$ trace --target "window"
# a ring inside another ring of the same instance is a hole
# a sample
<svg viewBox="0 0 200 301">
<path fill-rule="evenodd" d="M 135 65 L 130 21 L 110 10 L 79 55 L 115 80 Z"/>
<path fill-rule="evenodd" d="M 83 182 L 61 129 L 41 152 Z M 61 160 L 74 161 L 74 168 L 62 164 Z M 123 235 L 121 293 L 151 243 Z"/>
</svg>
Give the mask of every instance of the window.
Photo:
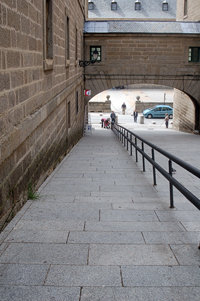
<svg viewBox="0 0 200 301">
<path fill-rule="evenodd" d="M 88 8 L 89 10 L 93 10 L 94 8 L 94 2 L 90 0 L 88 2 Z"/>
<path fill-rule="evenodd" d="M 65 51 L 66 55 L 65 53 L 66 65 L 70 64 L 69 63 L 70 57 L 70 42 L 69 38 L 70 40 L 69 29 L 69 16 L 68 18 L 67 13 L 66 11 L 66 16 L 65 31 Z"/>
<path fill-rule="evenodd" d="M 164 11 L 168 11 L 168 2 L 165 0 L 164 0 L 162 4 L 162 10 Z"/>
<path fill-rule="evenodd" d="M 49 70 L 53 68 L 53 15 L 52 4 L 52 0 L 44 0 L 43 5 L 44 3 L 44 11 L 43 18 L 44 28 L 43 32 L 44 36 L 44 46 L 43 50 L 44 62 L 44 68 L 45 70 Z"/>
<path fill-rule="evenodd" d="M 76 91 L 76 114 L 78 114 L 79 110 L 79 104 L 78 97 L 79 99 L 78 91 Z"/>
<path fill-rule="evenodd" d="M 78 31 L 76 27 L 75 32 L 75 63 L 77 61 L 78 57 Z"/>
<path fill-rule="evenodd" d="M 141 10 L 141 2 L 138 0 L 136 0 L 135 3 L 135 10 Z"/>
<path fill-rule="evenodd" d="M 70 108 L 71 110 L 70 106 L 70 102 L 68 102 L 67 107 L 67 120 L 68 128 L 72 127 L 71 126 L 71 113 Z"/>
<path fill-rule="evenodd" d="M 186 16 L 188 12 L 188 1 L 186 0 L 184 0 L 184 16 Z"/>
<path fill-rule="evenodd" d="M 94 60 L 93 53 L 97 51 L 98 53 L 97 61 L 99 61 L 100 62 L 102 58 L 101 47 L 102 46 L 90 46 L 90 60 Z"/>
<path fill-rule="evenodd" d="M 117 2 L 114 0 L 112 0 L 111 5 L 111 10 L 117 10 Z"/>
<path fill-rule="evenodd" d="M 189 52 L 188 61 L 191 62 L 200 62 L 200 47 L 191 47 L 189 48 Z"/>
</svg>

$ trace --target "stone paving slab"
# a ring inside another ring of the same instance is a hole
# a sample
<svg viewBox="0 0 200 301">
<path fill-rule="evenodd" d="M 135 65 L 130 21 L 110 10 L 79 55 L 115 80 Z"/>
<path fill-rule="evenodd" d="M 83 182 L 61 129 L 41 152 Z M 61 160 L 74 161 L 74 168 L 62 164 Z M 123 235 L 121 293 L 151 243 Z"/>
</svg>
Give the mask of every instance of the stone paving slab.
<svg viewBox="0 0 200 301">
<path fill-rule="evenodd" d="M 16 287 L 14 286 L 8 287 L 10 286 L 6 286 L 4 287 L 0 287 L 0 291 L 1 301 L 52 301 L 79 301 L 80 293 L 80 288 L 76 287 L 55 287 L 51 286 L 47 287 L 41 286 L 20 286 Z"/>
<path fill-rule="evenodd" d="M 53 220 L 49 221 L 36 221 L 22 220 L 18 222 L 14 229 L 20 229 L 36 231 L 66 231 L 75 230 L 73 231 L 83 230 L 84 228 L 84 221 L 75 221 L 71 220 L 63 221 L 57 221 Z"/>
<path fill-rule="evenodd" d="M 97 208 L 82 208 L 81 210 L 76 207 L 78 206 L 74 206 L 62 208 L 62 206 L 58 206 L 53 208 L 51 206 L 47 208 L 43 208 L 37 209 L 39 208 L 32 208 L 27 212 L 23 216 L 22 220 L 30 220 L 39 221 L 43 220 L 50 221 L 54 220 L 61 221 L 67 221 L 71 220 L 75 221 L 75 220 L 79 221 L 84 220 L 89 220 L 98 221 L 99 219 L 99 209 Z"/>
<path fill-rule="evenodd" d="M 89 252 L 89 264 L 92 265 L 178 265 L 177 261 L 174 255 L 169 246 L 165 245 L 118 245 L 115 244 L 111 245 L 103 245 L 91 244 Z"/>
<path fill-rule="evenodd" d="M 182 222 L 183 225 L 187 231 L 200 231 L 200 221 L 184 222 L 186 221 Z"/>
<path fill-rule="evenodd" d="M 135 193 L 127 191 L 122 192 L 121 190 L 121 192 L 110 190 L 111 191 L 108 191 L 104 192 L 106 191 L 92 192 L 91 191 L 90 196 L 95 197 L 120 197 L 122 199 L 124 197 L 140 197 L 142 196 L 142 192 L 133 192 Z"/>
<path fill-rule="evenodd" d="M 163 211 L 156 211 L 156 213 L 160 221 L 165 221 L 163 222 L 170 221 L 176 221 L 178 220 L 182 222 L 185 221 L 191 221 L 189 222 L 196 220 L 200 220 L 200 213 L 199 211 L 195 212 L 189 212 L 188 214 L 188 211 L 173 211 L 173 210 L 169 212 Z"/>
<path fill-rule="evenodd" d="M 158 221 L 158 217 L 156 215 L 154 211 L 139 211 L 120 209 L 122 210 L 106 210 L 102 209 L 100 215 L 100 221 L 134 221 L 138 222 L 142 221 L 145 222 Z"/>
<path fill-rule="evenodd" d="M 94 287 L 103 286 L 121 286 L 121 282 L 120 269 L 119 267 L 101 266 L 74 266 L 56 265 L 52 265 L 48 274 L 47 280 L 46 281 L 46 285 L 53 285 L 58 286 L 56 285 L 67 286 L 96 286 Z"/>
<path fill-rule="evenodd" d="M 148 231 L 150 232 L 143 232 L 143 235 L 146 243 L 151 244 L 194 244 L 200 241 L 200 233 L 198 232 L 153 232 Z"/>
<path fill-rule="evenodd" d="M 38 201 L 39 202 L 42 204 L 42 203 L 47 202 L 57 203 L 57 201 L 60 202 L 69 203 L 73 203 L 75 199 L 75 197 L 73 195 L 69 196 L 67 196 L 63 194 L 59 195 L 61 194 L 55 194 L 51 193 L 53 194 L 40 194 L 40 201 Z M 35 201 L 34 202 L 32 205 L 36 203 L 37 203 L 37 201 Z M 51 205 L 53 204 L 48 204 Z"/>
<path fill-rule="evenodd" d="M 77 265 L 83 264 L 87 264 L 88 250 L 88 246 L 83 244 L 79 245 L 71 244 L 72 245 L 54 244 L 46 244 L 16 243 L 11 243 L 1 256 L 0 259 L 0 263 L 10 263 L 45 264 L 73 264 Z"/>
<path fill-rule="evenodd" d="M 3 285 L 43 285 L 48 271 L 49 267 L 48 265 L 38 265 L 18 264 L 0 264 L 0 286 Z"/>
<path fill-rule="evenodd" d="M 91 232 L 85 232 L 87 231 L 82 232 L 78 232 L 72 231 L 74 232 L 70 232 L 68 240 L 69 243 L 80 243 L 101 244 L 125 244 L 123 243 L 130 244 L 141 244 L 145 243 L 144 239 L 141 232 Z"/>
<path fill-rule="evenodd" d="M 200 265 L 200 252 L 198 248 L 199 241 L 198 239 L 196 244 L 174 245 L 171 245 L 171 248 L 177 259 L 180 265 L 192 265 L 196 266 Z M 200 268 L 199 269 L 200 271 Z"/>
<path fill-rule="evenodd" d="M 106 288 L 98 288 L 84 287 L 81 294 L 81 301 L 137 301 L 173 301 L 187 301 L 191 300 L 194 301 L 199 301 L 200 288 L 196 287 L 161 287 L 163 288 L 155 287 L 151 287 L 145 288 L 147 287 L 127 288 L 116 288 L 112 287 Z"/>
<path fill-rule="evenodd" d="M 50 230 L 52 231 L 46 230 L 38 230 L 29 229 L 31 230 L 23 229 L 15 229 L 9 234 L 5 240 L 5 242 L 25 242 L 44 243 L 66 243 L 69 233 L 70 232 L 64 231 L 60 231 Z"/>
<path fill-rule="evenodd" d="M 180 287 L 199 286 L 200 270 L 198 266 L 195 267 L 191 266 L 150 266 L 122 266 L 122 274 L 123 282 L 124 286 L 145 287 L 152 287 L 156 286 L 167 287 Z"/>
<path fill-rule="evenodd" d="M 93 222 L 87 221 L 86 223 L 85 230 L 88 231 L 185 231 L 185 230 L 181 224 L 177 222 Z"/>
<path fill-rule="evenodd" d="M 119 202 L 123 204 L 128 202 L 128 203 L 132 204 L 132 197 L 128 196 L 114 197 L 110 196 L 106 197 L 97 197 L 91 196 L 87 197 L 79 196 L 81 197 L 76 197 L 74 201 L 75 203 L 79 202 L 92 203 L 108 203 L 112 204 L 116 202 L 119 203 Z"/>
<path fill-rule="evenodd" d="M 91 208 L 92 209 L 111 209 L 111 203 L 102 202 L 97 203 L 89 202 L 91 203 L 83 202 L 78 204 L 74 201 L 73 203 L 59 204 L 59 201 L 54 202 L 53 204 L 48 201 L 43 201 L 45 202 L 34 202 L 31 206 L 30 211 L 33 210 L 37 209 L 38 210 L 42 210 L 46 209 L 47 211 L 50 207 L 52 209 L 50 210 L 58 210 L 59 205 L 62 209 L 63 211 L 72 210 L 82 210 L 80 211 L 87 209 L 89 212 Z"/>
</svg>

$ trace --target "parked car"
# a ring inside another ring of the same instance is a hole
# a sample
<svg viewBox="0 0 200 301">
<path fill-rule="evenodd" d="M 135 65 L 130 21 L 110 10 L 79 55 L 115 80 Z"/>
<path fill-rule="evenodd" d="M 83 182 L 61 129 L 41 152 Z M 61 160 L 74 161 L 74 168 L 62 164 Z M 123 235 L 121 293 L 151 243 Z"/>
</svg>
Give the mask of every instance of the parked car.
<svg viewBox="0 0 200 301">
<path fill-rule="evenodd" d="M 145 109 L 143 112 L 144 117 L 147 118 L 164 118 L 166 113 L 167 114 L 168 114 L 170 119 L 173 118 L 173 108 L 167 105 L 157 105 L 152 108 Z"/>
</svg>

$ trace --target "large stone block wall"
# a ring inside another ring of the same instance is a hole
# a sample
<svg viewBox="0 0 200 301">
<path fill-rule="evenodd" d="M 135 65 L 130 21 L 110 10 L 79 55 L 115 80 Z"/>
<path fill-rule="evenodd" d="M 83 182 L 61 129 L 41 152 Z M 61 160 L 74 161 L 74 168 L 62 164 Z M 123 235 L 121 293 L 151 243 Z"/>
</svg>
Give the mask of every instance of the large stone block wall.
<svg viewBox="0 0 200 301">
<path fill-rule="evenodd" d="M 82 75 L 83 70 L 78 66 L 78 59 L 82 58 L 84 11 L 84 1 L 80 0 L 69 1 L 65 0 L 53 1 L 53 68 L 49 70 L 44 70 L 44 66 L 43 5 L 43 0 L 35 0 L 31 1 L 25 0 L 1 0 L 0 5 L 0 229 L 6 220 L 14 214 L 27 199 L 27 189 L 30 182 L 36 189 L 56 165 L 60 159 L 78 140 L 82 135 L 84 116 L 84 104 L 83 93 L 84 85 Z M 70 30 L 70 59 L 66 65 L 65 56 L 65 8 L 69 14 Z M 70 111 L 71 117 L 70 128 L 68 124 L 68 102 L 70 102 Z M 75 58 L 76 30 L 77 28 L 77 58 Z M 78 111 L 77 108 L 77 96 L 78 98 Z"/>
<path fill-rule="evenodd" d="M 184 93 L 176 89 L 174 91 L 174 110 L 173 127 L 176 129 L 181 131 L 192 132 L 195 130 L 195 107 L 190 97 Z"/>
<path fill-rule="evenodd" d="M 184 15 L 184 6 L 185 0 L 177 0 L 177 21 L 200 21 L 200 4 L 199 0 L 187 0 L 187 4 L 188 10 L 187 8 L 187 13 L 188 14 Z"/>
</svg>

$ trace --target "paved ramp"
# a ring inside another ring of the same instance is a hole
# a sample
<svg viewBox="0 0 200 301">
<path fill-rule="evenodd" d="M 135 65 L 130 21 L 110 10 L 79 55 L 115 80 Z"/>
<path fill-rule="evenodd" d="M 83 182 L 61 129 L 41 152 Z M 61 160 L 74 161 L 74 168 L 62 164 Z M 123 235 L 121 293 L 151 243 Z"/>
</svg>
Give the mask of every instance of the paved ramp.
<svg viewBox="0 0 200 301">
<path fill-rule="evenodd" d="M 176 209 L 169 209 L 168 195 L 161 196 L 152 185 L 148 177 L 144 175 L 139 167 L 116 139 L 113 133 L 109 130 L 99 128 L 93 131 L 92 135 L 85 136 L 75 147 L 40 188 L 40 199 L 27 203 L 1 234 L 0 259 L 0 291 L 1 301 L 103 301 L 199 301 L 200 291 L 200 251 L 197 247 L 200 240 L 200 215 L 198 210 L 179 196 Z"/>
</svg>

